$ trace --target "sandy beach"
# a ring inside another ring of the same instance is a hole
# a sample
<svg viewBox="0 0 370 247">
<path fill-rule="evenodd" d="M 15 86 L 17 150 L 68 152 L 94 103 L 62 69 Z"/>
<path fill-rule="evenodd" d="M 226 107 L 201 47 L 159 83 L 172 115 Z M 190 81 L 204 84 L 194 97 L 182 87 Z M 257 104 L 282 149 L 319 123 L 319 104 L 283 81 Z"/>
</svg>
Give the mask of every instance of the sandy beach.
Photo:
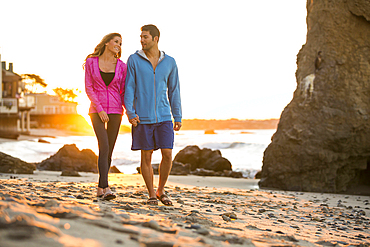
<svg viewBox="0 0 370 247">
<path fill-rule="evenodd" d="M 109 174 L 110 184 L 118 198 L 111 201 L 104 201 L 95 197 L 97 174 L 80 172 L 81 177 L 61 177 L 60 172 L 36 171 L 33 175 L 0 174 L 0 246 L 6 247 L 15 246 L 199 246 L 370 246 L 370 205 L 368 196 L 262 190 L 257 187 L 258 180 L 215 177 L 183 176 L 170 176 L 166 190 L 174 204 L 171 208 L 160 203 L 156 206 L 146 205 L 147 193 L 141 175 Z"/>
</svg>

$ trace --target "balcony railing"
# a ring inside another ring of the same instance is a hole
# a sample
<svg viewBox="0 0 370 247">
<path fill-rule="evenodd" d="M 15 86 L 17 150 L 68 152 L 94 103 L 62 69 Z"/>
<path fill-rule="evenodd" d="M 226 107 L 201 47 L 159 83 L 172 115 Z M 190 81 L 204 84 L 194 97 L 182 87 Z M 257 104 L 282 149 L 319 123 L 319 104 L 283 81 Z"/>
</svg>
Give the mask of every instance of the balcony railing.
<svg viewBox="0 0 370 247">
<path fill-rule="evenodd" d="M 20 98 L 19 97 L 18 103 L 19 101 L 19 108 L 34 108 L 36 104 L 35 96 L 27 95 L 25 96 L 24 96 Z"/>
<path fill-rule="evenodd" d="M 4 99 L 0 99 L 0 113 L 16 113 L 18 112 L 17 99 L 15 98 L 2 98 Z"/>
</svg>

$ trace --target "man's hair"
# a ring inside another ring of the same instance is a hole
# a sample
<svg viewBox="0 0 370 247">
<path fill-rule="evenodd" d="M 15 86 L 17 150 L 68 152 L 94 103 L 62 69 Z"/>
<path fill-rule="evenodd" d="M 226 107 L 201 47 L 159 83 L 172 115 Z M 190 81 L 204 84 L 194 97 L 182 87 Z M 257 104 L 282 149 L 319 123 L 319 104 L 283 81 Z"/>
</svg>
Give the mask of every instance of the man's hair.
<svg viewBox="0 0 370 247">
<path fill-rule="evenodd" d="M 160 33 L 159 29 L 154 25 L 150 24 L 149 24 L 150 25 L 145 25 L 141 27 L 141 31 L 149 31 L 149 32 L 152 37 L 153 40 L 155 36 L 157 36 L 159 41 Z"/>
</svg>

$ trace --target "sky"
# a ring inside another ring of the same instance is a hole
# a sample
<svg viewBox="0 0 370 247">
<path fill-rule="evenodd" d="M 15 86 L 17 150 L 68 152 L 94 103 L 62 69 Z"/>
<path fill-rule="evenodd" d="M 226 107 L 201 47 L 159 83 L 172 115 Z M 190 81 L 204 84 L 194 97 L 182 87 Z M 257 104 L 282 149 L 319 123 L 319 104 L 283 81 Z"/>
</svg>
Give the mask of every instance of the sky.
<svg viewBox="0 0 370 247">
<path fill-rule="evenodd" d="M 84 71 L 82 67 L 85 59 L 106 34 L 114 32 L 121 33 L 123 42 L 121 61 L 126 62 L 129 55 L 140 49 L 140 27 L 146 24 L 155 24 L 160 31 L 159 49 L 176 59 L 179 72 L 183 119 L 216 119 L 263 119 L 278 118 L 286 105 L 291 101 L 296 85 L 295 75 L 297 54 L 306 41 L 306 0 L 262 0 L 258 1 L 246 0 L 190 0 L 184 1 L 168 0 L 147 1 L 122 0 L 118 1 L 72 0 L 57 1 L 43 0 L 0 0 L 0 48 L 1 60 L 13 63 L 14 72 L 18 74 L 37 74 L 48 84 L 49 90 L 56 87 L 80 89 L 78 113 L 87 116 L 89 102 L 84 90 Z"/>
</svg>

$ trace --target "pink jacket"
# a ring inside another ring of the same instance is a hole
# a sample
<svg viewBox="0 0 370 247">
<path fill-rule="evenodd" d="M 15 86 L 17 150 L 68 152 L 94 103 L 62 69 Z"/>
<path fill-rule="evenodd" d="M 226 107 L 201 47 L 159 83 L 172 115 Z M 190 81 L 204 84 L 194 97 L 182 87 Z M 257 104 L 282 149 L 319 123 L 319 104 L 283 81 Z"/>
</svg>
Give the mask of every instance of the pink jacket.
<svg viewBox="0 0 370 247">
<path fill-rule="evenodd" d="M 114 78 L 110 84 L 106 86 L 100 74 L 99 64 L 98 61 L 99 57 L 91 57 L 86 60 L 85 69 L 85 91 L 91 102 L 89 114 L 94 113 L 100 112 L 104 110 L 108 114 L 123 114 L 124 98 L 125 85 L 125 81 L 127 70 L 127 65 L 118 58 Z"/>
</svg>

